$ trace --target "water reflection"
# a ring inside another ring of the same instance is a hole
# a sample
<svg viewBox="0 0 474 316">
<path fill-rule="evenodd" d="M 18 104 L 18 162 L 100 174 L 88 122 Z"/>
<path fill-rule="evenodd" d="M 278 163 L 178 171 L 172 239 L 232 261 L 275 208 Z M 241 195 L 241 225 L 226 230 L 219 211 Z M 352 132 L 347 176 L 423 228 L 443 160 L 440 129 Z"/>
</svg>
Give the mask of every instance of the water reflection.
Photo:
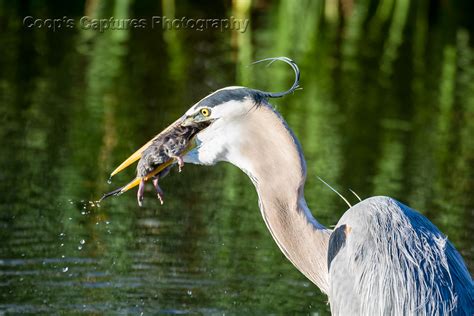
<svg viewBox="0 0 474 316">
<path fill-rule="evenodd" d="M 474 255 L 472 243 L 472 174 L 474 87 L 472 28 L 465 16 L 467 0 L 455 5 L 400 1 L 359 1 L 348 6 L 329 1 L 303 1 L 297 6 L 288 0 L 274 2 L 236 1 L 225 4 L 210 3 L 202 5 L 164 0 L 161 4 L 150 1 L 89 2 L 67 8 L 26 2 L 19 6 L 0 1 L 0 46 L 5 47 L 0 58 L 0 138 L 3 146 L 0 161 L 0 240 L 0 311 L 15 313 L 88 313 L 255 314 L 328 314 L 326 298 L 283 257 L 266 229 L 257 208 L 257 198 L 249 179 L 235 168 L 224 163 L 211 168 L 186 165 L 182 174 L 174 173 L 162 182 L 166 204 L 161 207 L 149 192 L 143 209 L 137 209 L 133 193 L 109 200 L 99 207 L 88 202 L 133 176 L 132 170 L 107 185 L 108 173 L 131 152 L 172 121 L 208 92 L 226 85 L 243 84 L 273 91 L 287 87 L 292 78 L 284 65 L 246 67 L 254 59 L 287 54 L 299 62 L 304 90 L 274 102 L 302 142 L 308 164 L 307 200 L 317 218 L 326 225 L 334 225 L 346 208 L 342 201 L 315 178 L 320 176 L 350 197 L 349 187 L 363 197 L 379 194 L 390 195 L 421 210 L 448 235 L 472 267 Z M 205 12 L 251 18 L 251 31 L 246 33 L 182 30 L 132 30 L 104 33 L 70 30 L 55 33 L 42 30 L 25 30 L 19 21 L 27 14 L 50 16 L 152 16 L 200 16 Z M 458 19 L 450 19 L 444 14 L 446 5 Z"/>
</svg>

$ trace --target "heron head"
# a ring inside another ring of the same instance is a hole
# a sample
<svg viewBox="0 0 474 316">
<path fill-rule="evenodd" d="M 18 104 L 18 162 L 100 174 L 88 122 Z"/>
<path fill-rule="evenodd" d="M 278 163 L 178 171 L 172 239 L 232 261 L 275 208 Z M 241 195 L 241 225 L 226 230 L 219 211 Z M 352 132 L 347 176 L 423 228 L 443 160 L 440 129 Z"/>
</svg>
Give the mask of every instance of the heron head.
<svg viewBox="0 0 474 316">
<path fill-rule="evenodd" d="M 216 91 L 205 97 L 189 108 L 184 115 L 139 149 L 112 172 L 111 177 L 139 159 L 145 160 L 150 152 L 150 148 L 157 148 L 157 153 L 160 148 L 160 141 L 169 140 L 180 138 L 175 144 L 183 144 L 183 148 L 175 147 L 175 156 L 180 156 L 185 162 L 197 164 L 212 165 L 219 161 L 227 161 L 234 162 L 241 157 L 240 151 L 246 140 L 250 138 L 253 130 L 266 127 L 253 126 L 249 128 L 249 116 L 261 106 L 270 107 L 266 99 L 281 97 L 292 92 L 298 88 L 299 78 L 299 69 L 293 61 L 285 57 L 263 59 L 257 62 L 269 61 L 271 63 L 278 60 L 283 61 L 290 65 L 294 70 L 296 77 L 292 87 L 288 90 L 283 92 L 267 92 L 244 87 L 236 86 L 227 87 Z M 149 159 L 153 164 L 149 170 L 154 170 L 145 176 L 138 177 L 127 185 L 106 195 L 107 196 L 120 194 L 137 185 L 140 181 L 148 179 L 156 175 L 176 161 L 176 157 L 163 157 L 163 160 L 156 164 L 157 159 Z"/>
<path fill-rule="evenodd" d="M 197 132 L 193 139 L 192 149 L 184 155 L 184 161 L 197 164 L 211 165 L 219 161 L 227 161 L 230 154 L 236 152 L 243 141 L 243 129 L 248 118 L 252 111 L 265 102 L 265 95 L 260 91 L 251 89 L 244 87 L 237 87 L 233 86 L 218 90 L 202 99 L 190 108 L 182 118 L 182 126 L 201 126 L 201 128 L 197 128 Z"/>
</svg>

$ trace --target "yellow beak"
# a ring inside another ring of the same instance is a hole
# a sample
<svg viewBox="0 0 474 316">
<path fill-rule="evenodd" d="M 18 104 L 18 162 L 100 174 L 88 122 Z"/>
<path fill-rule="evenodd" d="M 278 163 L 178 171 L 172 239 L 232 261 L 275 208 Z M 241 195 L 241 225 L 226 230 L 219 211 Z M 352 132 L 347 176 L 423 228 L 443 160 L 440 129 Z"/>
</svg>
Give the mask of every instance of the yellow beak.
<svg viewBox="0 0 474 316">
<path fill-rule="evenodd" d="M 123 162 L 111 173 L 110 178 L 122 171 L 132 164 L 142 158 L 143 153 L 153 142 L 156 139 L 161 135 L 167 133 L 171 131 L 176 127 L 180 125 L 184 122 L 182 117 L 181 117 L 148 142 L 135 152 Z M 143 177 L 137 177 L 130 182 L 126 185 L 104 195 L 100 200 L 101 201 L 106 198 L 113 195 L 119 195 L 133 188 L 139 184 L 142 179 L 147 181 L 154 176 L 175 162 L 175 158 L 171 158 L 164 163 L 160 165 L 155 169 Z M 182 154 L 186 153 L 196 146 L 194 140 L 191 140 L 186 148 Z"/>
</svg>

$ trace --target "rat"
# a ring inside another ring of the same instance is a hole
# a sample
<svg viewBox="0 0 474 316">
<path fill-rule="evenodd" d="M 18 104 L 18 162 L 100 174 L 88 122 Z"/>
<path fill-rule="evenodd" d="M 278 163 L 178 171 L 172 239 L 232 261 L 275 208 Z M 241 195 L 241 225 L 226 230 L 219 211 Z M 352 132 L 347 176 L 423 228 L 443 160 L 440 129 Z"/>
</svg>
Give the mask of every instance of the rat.
<svg viewBox="0 0 474 316">
<path fill-rule="evenodd" d="M 142 202 L 144 198 L 145 176 L 150 173 L 162 164 L 165 163 L 171 159 L 175 159 L 178 165 L 179 172 L 181 172 L 184 165 L 184 162 L 182 156 L 188 146 L 190 140 L 198 130 L 193 126 L 178 126 L 168 133 L 158 136 L 147 149 L 143 152 L 142 157 L 138 163 L 137 168 L 137 177 L 141 178 L 137 194 L 137 199 L 139 206 L 142 206 Z M 164 193 L 159 184 L 159 180 L 168 174 L 172 166 L 172 165 L 165 168 L 152 178 L 152 182 L 161 204 L 164 203 L 163 197 Z"/>
</svg>

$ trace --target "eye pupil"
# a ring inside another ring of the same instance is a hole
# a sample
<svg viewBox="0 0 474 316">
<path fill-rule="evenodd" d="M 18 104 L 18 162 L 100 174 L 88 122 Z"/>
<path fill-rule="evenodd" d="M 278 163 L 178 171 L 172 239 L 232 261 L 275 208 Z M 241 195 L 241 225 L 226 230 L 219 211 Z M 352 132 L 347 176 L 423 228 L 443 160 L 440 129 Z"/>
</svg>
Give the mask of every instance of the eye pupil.
<svg viewBox="0 0 474 316">
<path fill-rule="evenodd" d="M 206 116 L 210 116 L 208 115 L 210 114 L 208 109 L 201 109 L 201 111 L 202 115 Z"/>
</svg>

